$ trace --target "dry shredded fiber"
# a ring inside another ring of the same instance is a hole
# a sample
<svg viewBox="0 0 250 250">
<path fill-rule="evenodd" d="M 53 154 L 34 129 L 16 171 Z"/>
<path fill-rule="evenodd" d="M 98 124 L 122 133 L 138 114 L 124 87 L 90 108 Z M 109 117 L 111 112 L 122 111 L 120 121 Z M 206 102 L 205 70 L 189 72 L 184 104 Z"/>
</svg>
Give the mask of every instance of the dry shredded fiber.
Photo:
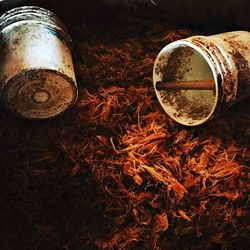
<svg viewBox="0 0 250 250">
<path fill-rule="evenodd" d="M 75 107 L 56 119 L 42 122 L 26 122 L 14 118 L 1 108 L 0 113 L 1 128 L 0 133 L 0 249 L 62 249 L 66 250 L 83 249 L 127 250 L 146 249 L 249 249 L 249 181 L 250 153 L 249 149 L 250 135 L 250 125 L 249 100 L 233 107 L 230 111 L 201 127 L 195 128 L 186 128 L 175 123 L 165 115 L 155 97 L 151 80 L 153 61 L 160 49 L 169 42 L 201 32 L 197 31 L 172 28 L 143 17 L 138 18 L 126 17 L 125 21 L 121 18 L 110 24 L 91 24 L 74 28 L 73 32 L 75 65 L 79 87 L 79 101 Z"/>
</svg>

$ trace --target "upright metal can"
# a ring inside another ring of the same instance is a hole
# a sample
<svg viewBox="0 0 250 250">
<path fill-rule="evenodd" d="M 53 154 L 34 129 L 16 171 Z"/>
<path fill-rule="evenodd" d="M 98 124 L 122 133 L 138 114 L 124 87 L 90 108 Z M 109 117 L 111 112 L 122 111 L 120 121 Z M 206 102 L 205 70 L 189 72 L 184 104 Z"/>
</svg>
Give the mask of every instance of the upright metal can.
<svg viewBox="0 0 250 250">
<path fill-rule="evenodd" d="M 77 98 L 77 89 L 70 47 L 71 39 L 66 27 L 58 17 L 53 13 L 45 9 L 34 6 L 23 6 L 11 10 L 7 12 L 0 17 L 0 82 L 1 98 L 3 106 L 11 112 L 22 118 L 31 119 L 41 119 L 50 118 L 58 115 L 67 109 L 75 103 Z"/>
<path fill-rule="evenodd" d="M 189 126 L 196 126 L 204 123 L 236 103 L 250 96 L 250 32 L 244 31 L 237 31 L 209 36 L 195 36 L 171 43 L 162 49 L 155 61 L 153 75 L 153 80 L 157 97 L 165 112 L 176 121 L 181 124 Z M 157 90 L 156 86 L 157 82 L 161 82 L 163 79 L 167 82 L 173 81 L 180 82 L 204 81 L 212 79 L 214 82 L 214 89 L 208 90 Z"/>
</svg>

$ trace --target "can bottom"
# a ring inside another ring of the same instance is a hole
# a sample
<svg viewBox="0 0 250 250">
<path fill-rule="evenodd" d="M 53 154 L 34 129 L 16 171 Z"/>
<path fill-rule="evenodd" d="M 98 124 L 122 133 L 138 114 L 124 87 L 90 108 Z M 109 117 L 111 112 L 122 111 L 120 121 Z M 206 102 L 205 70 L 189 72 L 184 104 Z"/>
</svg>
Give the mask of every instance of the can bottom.
<svg viewBox="0 0 250 250">
<path fill-rule="evenodd" d="M 4 106 L 11 112 L 20 117 L 27 119 L 44 119 L 56 116 L 60 114 L 75 103 L 77 96 L 77 89 L 74 80 L 60 72 L 55 70 L 41 69 L 34 69 L 30 70 L 27 70 L 10 79 L 4 86 L 2 94 L 2 101 Z"/>
</svg>

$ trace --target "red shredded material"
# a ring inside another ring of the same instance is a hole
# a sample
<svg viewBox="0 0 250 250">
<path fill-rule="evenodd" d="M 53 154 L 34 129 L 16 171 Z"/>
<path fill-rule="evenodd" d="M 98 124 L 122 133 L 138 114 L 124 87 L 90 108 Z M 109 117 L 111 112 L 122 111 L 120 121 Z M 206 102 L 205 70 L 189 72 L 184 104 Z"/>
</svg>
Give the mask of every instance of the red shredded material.
<svg viewBox="0 0 250 250">
<path fill-rule="evenodd" d="M 1 127 L 0 134 L 1 149 L 0 154 L 0 227 L 1 231 L 0 240 L 1 249 L 129 249 L 133 250 L 140 249 L 249 249 L 249 227 L 247 222 L 249 201 L 249 173 L 250 155 L 249 146 L 250 138 L 249 129 L 250 125 L 249 100 L 232 108 L 226 113 L 201 127 L 195 128 L 187 128 L 174 123 L 162 110 L 155 96 L 151 78 L 154 59 L 162 47 L 169 42 L 201 32 L 197 31 L 173 28 L 142 16 L 121 18 L 112 24 L 102 23 L 76 27 L 72 30 L 74 43 L 74 58 L 79 90 L 79 99 L 75 107 L 57 119 L 41 122 L 28 122 L 15 119 L 4 110 L 0 110 Z"/>
</svg>

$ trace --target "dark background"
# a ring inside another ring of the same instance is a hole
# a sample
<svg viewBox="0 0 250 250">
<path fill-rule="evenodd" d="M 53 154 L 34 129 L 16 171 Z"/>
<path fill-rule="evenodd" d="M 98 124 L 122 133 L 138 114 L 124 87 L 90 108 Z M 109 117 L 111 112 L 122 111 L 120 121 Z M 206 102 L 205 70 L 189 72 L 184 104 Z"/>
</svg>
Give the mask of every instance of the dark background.
<svg viewBox="0 0 250 250">
<path fill-rule="evenodd" d="M 122 12 L 135 11 L 139 9 L 153 11 L 155 18 L 161 18 L 167 22 L 182 25 L 182 24 L 199 27 L 202 26 L 214 26 L 226 29 L 240 29 L 247 30 L 250 28 L 249 11 L 250 9 L 248 0 L 209 0 L 211 1 L 203 0 L 130 0 L 87 0 L 83 1 L 77 0 L 66 0 L 62 1 L 44 0 L 5 0 L 0 2 L 0 8 L 1 12 L 20 5 L 38 5 L 49 8 L 61 16 L 67 22 L 78 22 L 82 20 L 112 20 L 114 16 Z"/>
</svg>

